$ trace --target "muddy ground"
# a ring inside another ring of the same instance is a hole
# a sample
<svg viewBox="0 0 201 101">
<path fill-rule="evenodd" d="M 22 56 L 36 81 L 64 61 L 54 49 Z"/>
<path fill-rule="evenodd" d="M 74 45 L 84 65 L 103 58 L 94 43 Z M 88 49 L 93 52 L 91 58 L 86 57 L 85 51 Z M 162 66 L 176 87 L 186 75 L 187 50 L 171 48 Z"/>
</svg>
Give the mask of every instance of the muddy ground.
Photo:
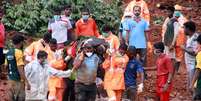
<svg viewBox="0 0 201 101">
<path fill-rule="evenodd" d="M 198 30 L 200 33 L 201 29 L 201 13 L 197 13 L 200 11 L 201 11 L 201 4 L 199 0 L 198 1 L 194 0 L 145 0 L 149 2 L 148 3 L 150 11 L 152 21 L 151 24 L 152 34 L 150 35 L 150 39 L 152 43 L 152 44 L 157 41 L 160 41 L 161 39 L 160 35 L 161 31 L 161 27 L 162 23 L 158 24 L 155 24 L 153 20 L 155 18 L 163 16 L 163 15 L 162 11 L 156 8 L 156 4 L 160 3 L 175 4 L 179 4 L 183 6 L 192 8 L 192 10 L 188 11 L 182 11 L 182 12 L 187 18 L 191 18 L 194 22 L 195 21 L 198 27 Z M 174 86 L 173 91 L 171 94 L 171 101 L 191 101 L 191 95 L 186 89 L 187 81 L 186 76 L 187 78 L 186 70 L 184 65 L 183 64 L 180 68 L 179 74 L 175 76 L 174 81 Z M 154 71 L 149 71 L 148 74 L 148 78 L 145 82 L 145 88 L 143 94 L 140 94 L 139 97 L 138 101 L 154 101 L 155 97 L 155 82 L 156 76 Z M 7 101 L 7 91 L 8 87 L 7 82 L 6 80 L 0 80 L 0 101 Z M 155 58 L 151 49 L 148 49 L 148 55 L 147 62 L 147 66 L 154 66 L 155 62 Z M 128 1 L 130 0 L 125 0 Z"/>
</svg>

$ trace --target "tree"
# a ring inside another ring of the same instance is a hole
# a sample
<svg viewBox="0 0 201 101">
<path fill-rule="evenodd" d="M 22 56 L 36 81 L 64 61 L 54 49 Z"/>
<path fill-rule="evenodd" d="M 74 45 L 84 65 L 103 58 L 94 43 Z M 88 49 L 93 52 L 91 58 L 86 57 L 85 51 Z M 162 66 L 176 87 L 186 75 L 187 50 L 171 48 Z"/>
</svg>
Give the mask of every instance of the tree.
<svg viewBox="0 0 201 101">
<path fill-rule="evenodd" d="M 118 30 L 119 22 L 120 24 L 120 19 L 122 14 L 121 7 L 121 0 L 110 0 L 110 3 L 106 2 L 103 0 L 25 0 L 21 2 L 23 3 L 17 4 L 13 4 L 9 2 L 5 2 L 4 4 L 4 8 L 6 12 L 5 16 L 3 19 L 3 21 L 8 31 L 9 30 L 14 30 L 23 32 L 27 33 L 32 36 L 41 35 L 47 31 L 48 19 L 52 17 L 53 15 L 53 8 L 57 8 L 62 9 L 63 5 L 71 4 L 73 9 L 73 14 L 71 15 L 74 20 L 78 20 L 80 17 L 80 10 L 82 7 L 86 7 L 90 9 L 92 16 L 96 21 L 98 25 L 99 29 L 100 29 L 106 24 L 108 24 L 114 27 L 114 29 Z"/>
</svg>

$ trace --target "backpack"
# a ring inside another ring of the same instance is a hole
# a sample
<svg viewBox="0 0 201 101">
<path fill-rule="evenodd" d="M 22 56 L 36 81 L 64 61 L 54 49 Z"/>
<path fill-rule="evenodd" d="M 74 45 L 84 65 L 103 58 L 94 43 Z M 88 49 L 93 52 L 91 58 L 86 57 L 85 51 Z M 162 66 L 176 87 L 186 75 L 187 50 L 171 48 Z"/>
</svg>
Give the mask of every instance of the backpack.
<svg viewBox="0 0 201 101">
<path fill-rule="evenodd" d="M 21 80 L 19 72 L 17 66 L 17 64 L 15 56 L 15 50 L 16 49 L 13 48 L 9 49 L 8 53 L 6 55 L 7 62 L 8 66 L 7 64 L 8 71 L 8 75 L 10 80 L 20 81 Z"/>
</svg>

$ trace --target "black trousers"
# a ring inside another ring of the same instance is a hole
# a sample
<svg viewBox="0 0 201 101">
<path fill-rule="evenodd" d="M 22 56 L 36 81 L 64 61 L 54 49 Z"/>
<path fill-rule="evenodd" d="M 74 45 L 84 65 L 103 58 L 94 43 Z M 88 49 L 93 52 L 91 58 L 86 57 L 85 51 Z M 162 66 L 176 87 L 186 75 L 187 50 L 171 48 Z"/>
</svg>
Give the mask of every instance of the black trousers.
<svg viewBox="0 0 201 101">
<path fill-rule="evenodd" d="M 64 91 L 63 101 L 75 101 L 75 95 L 74 84 L 74 80 L 71 80 L 67 78 L 65 80 L 64 78 L 66 85 L 67 85 L 65 90 Z"/>
<path fill-rule="evenodd" d="M 80 83 L 75 83 L 75 87 L 76 101 L 95 101 L 96 97 L 97 89 L 95 82 L 94 84 L 87 85 Z"/>
</svg>

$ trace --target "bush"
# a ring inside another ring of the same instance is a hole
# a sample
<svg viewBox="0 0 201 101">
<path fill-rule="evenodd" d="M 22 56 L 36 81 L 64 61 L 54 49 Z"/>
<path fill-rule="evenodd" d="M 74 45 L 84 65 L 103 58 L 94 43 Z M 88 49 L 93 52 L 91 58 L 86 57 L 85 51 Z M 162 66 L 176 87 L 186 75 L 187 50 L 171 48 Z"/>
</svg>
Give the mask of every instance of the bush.
<svg viewBox="0 0 201 101">
<path fill-rule="evenodd" d="M 48 19 L 52 17 L 53 15 L 53 8 L 62 8 L 64 5 L 71 4 L 73 9 L 73 13 L 71 16 L 74 20 L 78 20 L 80 17 L 80 8 L 85 7 L 89 8 L 91 12 L 92 16 L 96 21 L 98 25 L 99 29 L 100 29 L 106 24 L 108 24 L 113 27 L 117 32 L 120 21 L 120 18 L 122 14 L 121 9 L 121 0 L 109 0 L 110 2 L 111 3 L 105 2 L 103 1 L 105 0 L 25 0 L 21 2 L 23 3 L 17 4 L 13 4 L 8 2 L 4 2 L 4 8 L 6 12 L 5 16 L 3 19 L 3 21 L 5 25 L 7 30 L 14 30 L 23 32 L 27 33 L 31 36 L 35 36 L 39 35 L 40 36 L 47 31 Z"/>
</svg>

